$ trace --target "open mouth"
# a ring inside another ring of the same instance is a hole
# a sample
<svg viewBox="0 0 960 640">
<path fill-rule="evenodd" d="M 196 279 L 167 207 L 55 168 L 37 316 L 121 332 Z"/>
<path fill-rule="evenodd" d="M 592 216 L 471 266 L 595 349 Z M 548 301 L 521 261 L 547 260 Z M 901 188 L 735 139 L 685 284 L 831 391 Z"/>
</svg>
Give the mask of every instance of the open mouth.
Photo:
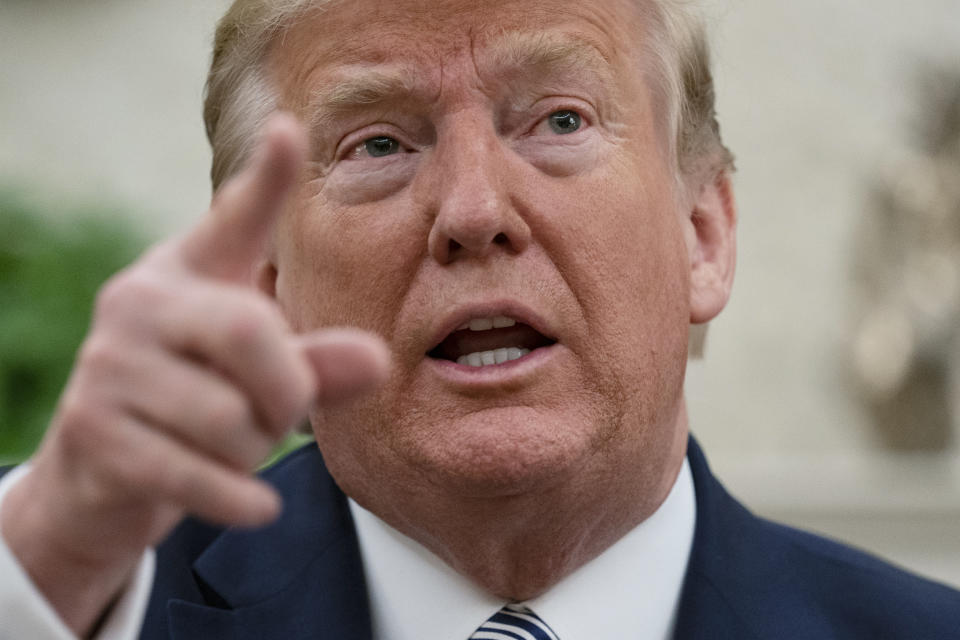
<svg viewBox="0 0 960 640">
<path fill-rule="evenodd" d="M 427 354 L 428 357 L 455 362 L 462 365 L 477 367 L 490 366 L 518 360 L 535 350 L 556 344 L 556 340 L 545 336 L 530 326 L 505 316 L 498 316 L 490 318 L 474 318 L 457 328 Z"/>
</svg>

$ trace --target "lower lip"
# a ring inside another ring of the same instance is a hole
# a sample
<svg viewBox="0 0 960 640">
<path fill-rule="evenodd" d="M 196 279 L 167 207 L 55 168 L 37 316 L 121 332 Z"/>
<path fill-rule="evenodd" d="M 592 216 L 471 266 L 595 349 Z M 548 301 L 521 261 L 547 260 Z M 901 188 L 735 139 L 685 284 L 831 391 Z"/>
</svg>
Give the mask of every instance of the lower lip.
<svg viewBox="0 0 960 640">
<path fill-rule="evenodd" d="M 424 361 L 441 377 L 453 383 L 468 386 L 480 386 L 502 384 L 529 375 L 546 364 L 558 354 L 559 344 L 554 344 L 547 347 L 541 347 L 518 359 L 498 364 L 477 367 L 459 364 L 453 361 L 438 359 L 427 357 Z"/>
</svg>

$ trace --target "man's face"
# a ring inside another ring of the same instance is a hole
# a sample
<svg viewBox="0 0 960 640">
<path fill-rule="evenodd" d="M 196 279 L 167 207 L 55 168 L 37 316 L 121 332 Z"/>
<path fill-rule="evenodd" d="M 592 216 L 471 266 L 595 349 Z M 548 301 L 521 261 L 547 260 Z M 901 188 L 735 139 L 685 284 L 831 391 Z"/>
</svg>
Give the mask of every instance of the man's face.
<svg viewBox="0 0 960 640">
<path fill-rule="evenodd" d="M 675 465 L 685 433 L 681 412 L 689 310 L 688 216 L 676 203 L 667 141 L 641 46 L 646 29 L 630 0 L 586 0 L 581 2 L 428 0 L 333 0 L 325 10 L 294 26 L 272 52 L 270 69 L 284 104 L 309 126 L 312 146 L 308 174 L 278 232 L 273 257 L 277 298 L 296 330 L 339 325 L 357 326 L 380 334 L 391 348 L 394 364 L 388 384 L 373 396 L 311 416 L 319 443 L 338 482 L 363 502 L 434 492 L 474 496 L 504 496 L 565 486 L 582 488 L 640 473 L 654 493 Z"/>
</svg>

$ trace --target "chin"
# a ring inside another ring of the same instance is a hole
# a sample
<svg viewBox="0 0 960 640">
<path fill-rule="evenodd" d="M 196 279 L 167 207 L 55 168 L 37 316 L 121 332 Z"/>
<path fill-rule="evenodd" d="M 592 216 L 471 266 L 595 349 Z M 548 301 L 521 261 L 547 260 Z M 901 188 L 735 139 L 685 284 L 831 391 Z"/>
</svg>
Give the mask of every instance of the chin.
<svg viewBox="0 0 960 640">
<path fill-rule="evenodd" d="M 524 407 L 504 407 L 474 412 L 430 428 L 421 424 L 412 429 L 402 431 L 394 441 L 397 455 L 437 489 L 469 498 L 505 497 L 548 491 L 571 478 L 593 453 L 598 429 L 596 423 L 584 421 L 581 416 L 545 415 L 545 411 Z"/>
</svg>

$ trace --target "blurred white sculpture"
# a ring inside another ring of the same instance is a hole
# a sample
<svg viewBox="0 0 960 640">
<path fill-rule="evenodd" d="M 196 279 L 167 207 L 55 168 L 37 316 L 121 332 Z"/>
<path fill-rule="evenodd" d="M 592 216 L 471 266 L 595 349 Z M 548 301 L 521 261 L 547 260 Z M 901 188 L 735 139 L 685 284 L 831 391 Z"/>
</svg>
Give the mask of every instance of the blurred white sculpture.
<svg viewBox="0 0 960 640">
<path fill-rule="evenodd" d="M 924 76 L 920 140 L 917 150 L 900 155 L 885 166 L 870 200 L 871 206 L 860 234 L 856 265 L 856 280 L 861 300 L 858 324 L 852 341 L 853 367 L 858 386 L 885 443 L 896 449 L 933 450 L 951 447 L 960 431 L 960 69 L 930 71 Z"/>
</svg>

